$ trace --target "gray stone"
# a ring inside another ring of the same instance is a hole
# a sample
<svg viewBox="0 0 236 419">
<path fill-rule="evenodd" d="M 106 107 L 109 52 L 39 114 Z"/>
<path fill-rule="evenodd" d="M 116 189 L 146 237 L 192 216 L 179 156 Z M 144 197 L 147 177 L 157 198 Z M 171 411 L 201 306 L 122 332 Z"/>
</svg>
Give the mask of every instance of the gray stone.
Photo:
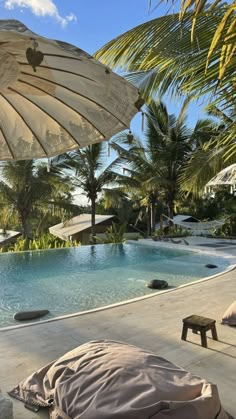
<svg viewBox="0 0 236 419">
<path fill-rule="evenodd" d="M 168 285 L 167 281 L 163 280 L 154 279 L 152 280 L 145 285 L 148 287 L 154 289 L 163 289 L 168 287 Z"/>
<path fill-rule="evenodd" d="M 29 320 L 37 318 L 45 315 L 49 313 L 49 310 L 34 310 L 32 311 L 24 311 L 18 312 L 14 314 L 14 319 L 17 320 Z"/>
<path fill-rule="evenodd" d="M 206 264 L 205 267 L 212 269 L 212 268 L 216 268 L 219 266 L 212 264 Z"/>
</svg>

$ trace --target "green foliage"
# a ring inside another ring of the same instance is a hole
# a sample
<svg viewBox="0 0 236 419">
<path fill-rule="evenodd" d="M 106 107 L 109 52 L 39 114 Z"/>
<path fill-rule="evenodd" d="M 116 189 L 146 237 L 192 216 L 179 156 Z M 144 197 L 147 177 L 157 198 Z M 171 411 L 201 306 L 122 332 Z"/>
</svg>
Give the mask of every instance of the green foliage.
<svg viewBox="0 0 236 419">
<path fill-rule="evenodd" d="M 224 218 L 232 215 L 236 213 L 236 197 L 224 190 L 220 190 L 215 193 L 215 197 L 209 196 L 203 197 L 196 199 L 191 199 L 189 198 L 182 203 L 184 204 L 178 206 L 178 213 L 188 214 L 193 216 L 203 221 L 206 220 L 211 220 L 219 218 Z"/>
<path fill-rule="evenodd" d="M 112 68 L 118 68 L 128 72 L 127 78 L 139 87 L 143 96 L 147 100 L 158 95 L 169 94 L 169 98 L 175 96 L 179 99 L 185 95 L 195 98 L 203 96 L 211 110 L 216 104 L 224 111 L 233 113 L 234 117 L 230 129 L 219 133 L 218 140 L 225 149 L 224 160 L 236 155 L 236 145 L 235 140 L 236 132 L 235 109 L 235 76 L 236 56 L 235 52 L 236 26 L 236 4 L 223 3 L 219 0 L 214 1 L 214 8 L 209 7 L 209 2 L 196 0 L 183 0 L 181 4 L 186 4 L 184 15 L 180 20 L 178 14 L 170 14 L 146 22 L 113 39 L 96 53 L 95 57 Z M 189 9 L 193 3 L 198 4 L 200 13 L 196 19 L 196 13 Z M 194 29 L 191 34 L 192 24 Z"/>
<path fill-rule="evenodd" d="M 3 211 L 4 209 L 18 219 L 18 226 L 22 231 L 25 238 L 32 237 L 32 227 L 36 227 L 36 220 L 43 219 L 46 213 L 57 214 L 61 211 L 68 211 L 75 206 L 72 203 L 72 187 L 68 177 L 64 176 L 63 181 L 59 172 L 54 167 L 48 174 L 46 164 L 41 164 L 36 160 L 28 160 L 24 161 L 2 162 L 0 168 L 0 194 L 1 218 L 3 218 Z M 10 217 L 11 225 L 15 220 Z"/>
<path fill-rule="evenodd" d="M 232 236 L 236 236 L 236 214 L 232 214 L 226 221 L 226 222 L 221 228 L 221 229 L 216 230 L 215 235 L 215 236 L 220 237 L 218 236 L 226 238 Z"/>
<path fill-rule="evenodd" d="M 232 127 L 235 116 L 235 112 L 230 113 L 224 112 L 217 107 L 213 107 L 208 114 L 218 119 L 217 123 L 205 126 L 203 131 L 200 131 L 200 138 L 196 145 L 196 150 L 190 157 L 183 169 L 179 180 L 181 191 L 190 193 L 196 196 L 199 196 L 203 193 L 206 183 L 216 175 L 220 171 L 236 161 L 236 154 L 231 153 L 235 141 L 224 144 L 219 140 L 223 134 L 223 136 L 232 134 Z"/>
<path fill-rule="evenodd" d="M 7 208 L 1 207 L 0 208 L 0 227 L 2 230 L 2 234 L 6 234 L 7 230 L 10 230 L 12 225 L 14 222 L 14 216 L 11 211 L 10 212 Z"/>
<path fill-rule="evenodd" d="M 54 249 L 59 248 L 74 247 L 79 245 L 81 244 L 75 241 L 64 241 L 60 239 L 54 237 L 54 236 L 50 234 L 46 234 L 36 239 L 30 240 L 30 241 L 26 239 L 19 239 L 13 244 L 15 245 L 6 246 L 0 250 L 2 251 L 0 252 L 19 252 L 29 250 L 31 251 L 38 250 Z"/>
<path fill-rule="evenodd" d="M 91 204 L 91 231 L 92 237 L 94 237 L 95 231 L 95 221 L 96 207 L 99 194 L 102 193 L 105 186 L 112 183 L 116 179 L 116 174 L 111 169 L 113 163 L 107 166 L 107 151 L 103 143 L 94 143 L 82 149 L 79 149 L 57 157 L 51 160 L 53 167 L 60 169 L 66 169 L 67 172 L 71 174 L 71 181 L 75 187 L 82 189 L 87 198 Z"/>
<path fill-rule="evenodd" d="M 176 228 L 176 226 L 173 227 L 169 226 L 165 226 L 162 231 L 159 229 L 156 230 L 154 236 L 155 237 L 162 237 L 160 236 L 169 237 L 181 237 L 192 236 L 192 232 L 190 230 L 182 228 Z"/>
<path fill-rule="evenodd" d="M 123 174 L 117 175 L 118 192 L 121 191 L 129 197 L 139 210 L 139 219 L 146 219 L 148 234 L 155 229 L 156 217 L 161 208 L 160 201 L 167 210 L 170 219 L 173 217 L 175 203 L 179 188 L 178 179 L 181 172 L 181 169 L 197 145 L 200 140 L 199 138 L 209 139 L 209 132 L 211 124 L 211 120 L 203 121 L 198 121 L 194 129 L 189 129 L 186 125 L 186 114 L 188 102 L 187 100 L 182 107 L 178 116 L 168 113 L 167 109 L 163 102 L 159 101 L 150 100 L 149 105 L 145 107 L 145 142 L 135 138 L 131 144 L 127 144 L 127 135 L 123 134 L 123 138 L 121 135 L 115 136 L 111 145 L 118 154 L 120 161 L 123 165 Z M 113 189 L 114 194 L 113 201 L 119 202 L 119 198 L 121 199 L 123 195 L 118 196 L 115 189 Z"/>
<path fill-rule="evenodd" d="M 98 195 L 103 189 L 105 185 L 114 180 L 115 176 L 111 169 L 111 166 L 107 166 L 107 152 L 103 143 L 95 143 L 84 148 L 76 150 L 52 159 L 52 166 L 62 170 L 62 169 L 66 169 L 71 175 L 70 179 L 74 186 L 82 189 L 89 201 L 97 200 Z"/>
<path fill-rule="evenodd" d="M 217 191 L 214 197 L 211 196 L 201 197 L 197 199 L 193 199 L 189 198 L 181 204 L 179 202 L 178 209 L 178 213 L 188 214 L 193 216 L 203 221 L 208 221 L 216 219 L 226 219 L 225 224 L 220 228 L 214 231 L 214 235 L 219 236 L 225 237 L 229 236 L 236 235 L 236 197 L 231 194 L 227 191 L 222 189 Z"/>
<path fill-rule="evenodd" d="M 106 238 L 104 239 L 98 238 L 100 237 L 95 236 L 96 241 L 102 243 L 106 244 L 109 243 L 122 243 L 126 241 L 126 240 L 124 237 L 124 236 L 126 229 L 126 223 L 125 223 L 121 225 L 113 222 L 112 225 L 113 226 L 108 227 L 107 231 L 105 232 Z"/>
<path fill-rule="evenodd" d="M 179 19 L 182 24 L 185 18 L 192 21 L 191 34 L 191 42 L 197 36 L 195 32 L 197 19 L 205 14 L 209 15 L 210 14 L 214 15 L 215 10 L 218 5 L 223 5 L 225 11 L 221 20 L 216 28 L 215 32 L 211 40 L 211 44 L 208 52 L 206 66 L 206 73 L 212 58 L 213 52 L 217 51 L 219 66 L 219 76 L 218 74 L 219 83 L 223 78 L 224 74 L 229 66 L 234 63 L 233 59 L 235 54 L 236 48 L 235 41 L 236 43 L 236 22 L 235 18 L 236 6 L 235 1 L 232 0 L 232 4 L 228 1 L 229 4 L 225 4 L 224 0 L 215 0 L 212 4 L 206 0 L 182 0 L 179 13 Z M 162 0 L 157 4 L 161 4 Z M 152 3 L 152 0 L 149 1 Z"/>
</svg>

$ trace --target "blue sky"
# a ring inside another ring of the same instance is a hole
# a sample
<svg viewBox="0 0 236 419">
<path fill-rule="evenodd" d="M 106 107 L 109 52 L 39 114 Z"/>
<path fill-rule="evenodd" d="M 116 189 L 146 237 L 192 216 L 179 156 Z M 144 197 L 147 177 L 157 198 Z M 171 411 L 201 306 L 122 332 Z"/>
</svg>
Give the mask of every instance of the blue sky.
<svg viewBox="0 0 236 419">
<path fill-rule="evenodd" d="M 1 19 L 15 19 L 20 20 L 33 31 L 43 36 L 68 42 L 77 46 L 92 54 L 98 49 L 110 40 L 122 33 L 144 22 L 165 14 L 169 8 L 163 4 L 150 13 L 149 8 L 149 0 L 0 0 L 0 5 Z M 188 116 L 188 121 L 189 125 L 193 126 L 198 118 L 203 116 L 201 109 L 204 105 L 200 103 L 198 106 L 191 104 L 189 108 Z M 178 114 L 181 106 L 177 103 L 167 103 L 169 112 Z M 131 126 L 133 131 L 139 132 L 141 124 L 141 117 L 135 117 Z M 153 5 L 157 4 L 157 0 L 152 0 Z"/>
<path fill-rule="evenodd" d="M 148 8 L 148 4 L 149 0 L 48 0 L 0 0 L 1 10 L 1 18 L 13 18 L 21 20 L 34 31 L 42 35 L 55 39 L 60 39 L 74 44 L 91 53 L 95 52 L 101 46 L 116 36 L 137 25 L 165 13 L 165 7 L 161 6 L 154 13 L 149 13 Z"/>
</svg>

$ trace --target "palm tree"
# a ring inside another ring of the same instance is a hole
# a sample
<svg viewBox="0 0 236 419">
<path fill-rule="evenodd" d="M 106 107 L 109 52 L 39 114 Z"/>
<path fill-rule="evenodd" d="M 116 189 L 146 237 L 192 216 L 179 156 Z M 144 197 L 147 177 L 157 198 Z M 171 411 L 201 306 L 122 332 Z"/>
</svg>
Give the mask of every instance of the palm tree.
<svg viewBox="0 0 236 419">
<path fill-rule="evenodd" d="M 213 17 L 217 7 L 223 3 L 223 7 L 224 13 L 213 35 L 208 53 L 206 64 L 206 71 L 208 68 L 211 57 L 215 49 L 218 49 L 218 54 L 220 55 L 218 80 L 221 81 L 223 78 L 227 67 L 233 64 L 236 47 L 236 15 L 235 17 L 236 5 L 234 0 L 226 4 L 224 0 L 217 0 L 212 3 L 208 2 L 208 0 L 203 0 L 199 2 L 199 0 L 183 0 L 180 6 L 179 19 L 182 24 L 185 18 L 191 21 L 191 39 L 193 42 L 194 36 L 197 36 L 195 32 L 197 19 L 203 15 L 211 13 Z M 153 5 L 154 1 L 149 0 L 150 9 Z M 164 0 L 160 0 L 155 7 L 155 8 Z"/>
<path fill-rule="evenodd" d="M 127 149 L 114 142 L 112 146 L 119 154 L 121 159 L 124 163 L 123 174 L 119 174 L 116 179 L 117 189 L 113 189 L 113 195 L 110 191 L 106 192 L 106 197 L 114 207 L 118 207 L 123 204 L 124 200 L 128 197 L 132 200 L 134 208 L 139 208 L 139 219 L 143 218 L 144 215 L 147 215 L 147 234 L 149 235 L 155 228 L 155 213 L 156 205 L 160 196 L 160 190 L 159 185 L 161 182 L 161 178 L 157 184 L 157 176 L 155 164 L 147 149 L 138 138 L 135 138 L 132 146 Z"/>
<path fill-rule="evenodd" d="M 190 194 L 196 197 L 200 196 L 204 192 L 204 188 L 207 182 L 220 171 L 224 168 L 236 162 L 234 153 L 232 154 L 233 143 L 222 144 L 218 139 L 223 131 L 225 133 L 230 132 L 233 121 L 233 115 L 228 114 L 216 107 L 211 108 L 210 116 L 217 117 L 218 122 L 212 123 L 209 129 L 206 125 L 205 136 L 200 136 L 206 141 L 198 141 L 196 144 L 196 149 L 184 166 L 180 178 L 180 187 L 183 192 Z M 211 138 L 209 141 L 209 133 Z M 223 158 L 227 155 L 227 159 Z"/>
<path fill-rule="evenodd" d="M 32 233 L 29 221 L 36 206 L 41 212 L 45 211 L 45 208 L 58 206 L 60 200 L 62 206 L 66 206 L 65 202 L 62 199 L 66 184 L 61 185 L 60 192 L 55 193 L 57 187 L 60 180 L 59 175 L 55 170 L 48 173 L 46 165 L 40 164 L 35 160 L 29 160 L 25 161 L 1 162 L 0 199 L 0 204 L 2 208 L 7 208 L 9 212 L 12 211 L 17 214 L 19 220 L 22 227 L 23 236 L 28 239 L 31 238 Z M 70 188 L 67 183 L 67 192 Z M 55 198 L 57 201 L 55 204 Z"/>
<path fill-rule="evenodd" d="M 146 108 L 145 113 L 146 120 L 145 141 L 144 145 L 140 140 L 136 139 L 128 149 L 118 143 L 114 142 L 113 146 L 119 154 L 121 159 L 128 161 L 128 165 L 125 169 L 125 174 L 118 176 L 117 181 L 122 187 L 124 191 L 135 194 L 143 205 L 145 204 L 150 210 L 151 220 L 151 230 L 154 231 L 155 227 L 155 208 L 158 200 L 161 196 L 166 203 L 168 210 L 168 215 L 172 220 L 174 213 L 174 205 L 178 191 L 178 179 L 182 166 L 189 158 L 193 150 L 197 145 L 199 141 L 199 134 L 206 130 L 207 126 L 209 130 L 210 121 L 198 121 L 194 130 L 188 129 L 186 125 L 186 115 L 187 103 L 184 104 L 177 119 L 174 115 L 169 115 L 165 106 L 162 102 L 156 102 L 152 100 Z"/>
<path fill-rule="evenodd" d="M 234 112 L 234 117 L 229 131 L 220 133 L 219 141 L 231 147 L 231 154 L 236 154 L 236 144 L 234 140 L 236 135 L 235 106 L 236 97 L 235 92 L 235 69 L 236 65 L 235 46 L 235 5 L 226 4 L 202 10 L 204 2 L 198 2 L 202 12 L 194 22 L 194 34 L 191 38 L 192 14 L 187 14 L 181 21 L 178 14 L 164 16 L 144 23 L 111 41 L 97 52 L 95 56 L 103 62 L 113 68 L 118 68 L 128 72 L 127 78 L 139 86 L 144 97 L 148 100 L 158 94 L 190 95 L 196 97 L 203 96 L 205 101 L 212 106 L 218 105 L 223 111 Z M 220 29 L 220 35 L 216 40 L 215 35 Z M 191 5 L 196 0 L 191 0 L 187 3 Z M 224 154 L 224 159 L 228 158 Z"/>
<path fill-rule="evenodd" d="M 115 166 L 113 162 L 108 166 L 105 165 L 105 157 L 107 157 L 104 144 L 102 143 L 96 143 L 91 145 L 90 145 L 85 148 L 70 152 L 64 155 L 52 160 L 52 165 L 66 169 L 71 173 L 73 173 L 71 180 L 74 186 L 83 190 L 86 196 L 91 203 L 91 231 L 92 241 L 95 242 L 94 235 L 95 237 L 95 222 L 96 206 L 97 200 L 104 187 L 108 184 L 114 181 L 117 175 L 110 169 Z"/>
</svg>

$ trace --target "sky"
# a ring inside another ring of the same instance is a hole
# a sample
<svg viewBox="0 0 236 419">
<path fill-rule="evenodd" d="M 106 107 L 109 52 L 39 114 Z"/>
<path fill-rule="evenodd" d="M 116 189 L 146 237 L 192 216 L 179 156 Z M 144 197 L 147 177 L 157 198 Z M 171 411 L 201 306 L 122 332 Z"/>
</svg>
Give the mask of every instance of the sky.
<svg viewBox="0 0 236 419">
<path fill-rule="evenodd" d="M 167 6 L 163 3 L 155 9 L 158 0 L 152 0 L 152 10 L 149 9 L 150 0 L 0 0 L 0 7 L 1 19 L 16 19 L 21 21 L 34 32 L 40 35 L 54 39 L 62 40 L 77 46 L 82 49 L 91 54 L 95 53 L 99 48 L 115 37 L 144 22 L 166 14 L 171 2 Z M 199 104 L 191 104 L 189 108 L 188 117 L 188 125 L 194 126 L 198 118 L 202 118 L 204 115 L 201 111 L 203 105 L 200 101 Z M 134 119 L 131 125 L 131 129 L 139 134 L 141 131 L 141 118 L 138 114 Z M 180 109 L 180 103 L 173 103 L 167 102 L 168 111 L 177 115 Z"/>
<path fill-rule="evenodd" d="M 17 19 L 22 21 L 32 30 L 44 36 L 69 42 L 76 45 L 90 53 L 94 53 L 97 49 L 116 36 L 144 22 L 164 13 L 165 8 L 161 7 L 153 14 L 149 13 L 148 8 L 149 0 L 0 0 L 1 14 L 1 19 L 12 18 Z"/>
</svg>

